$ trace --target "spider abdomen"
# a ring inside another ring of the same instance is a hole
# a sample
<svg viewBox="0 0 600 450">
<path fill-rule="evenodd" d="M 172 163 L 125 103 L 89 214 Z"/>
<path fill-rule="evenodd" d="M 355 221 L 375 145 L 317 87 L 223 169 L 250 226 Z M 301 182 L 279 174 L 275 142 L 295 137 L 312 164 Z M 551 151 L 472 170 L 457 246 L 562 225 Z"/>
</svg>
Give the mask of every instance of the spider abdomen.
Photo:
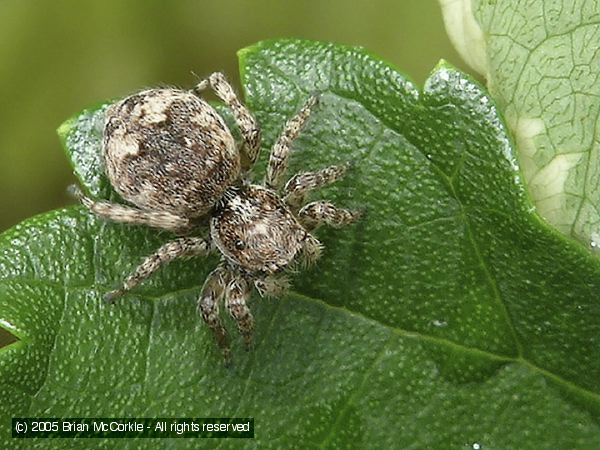
<svg viewBox="0 0 600 450">
<path fill-rule="evenodd" d="M 107 175 L 113 187 L 124 199 L 145 210 L 160 210 L 191 218 L 202 216 L 219 200 L 228 186 L 238 177 L 240 170 L 240 156 L 231 133 L 218 113 L 206 102 L 192 93 L 175 89 L 152 89 L 135 94 L 109 107 L 106 114 L 103 151 Z"/>
</svg>

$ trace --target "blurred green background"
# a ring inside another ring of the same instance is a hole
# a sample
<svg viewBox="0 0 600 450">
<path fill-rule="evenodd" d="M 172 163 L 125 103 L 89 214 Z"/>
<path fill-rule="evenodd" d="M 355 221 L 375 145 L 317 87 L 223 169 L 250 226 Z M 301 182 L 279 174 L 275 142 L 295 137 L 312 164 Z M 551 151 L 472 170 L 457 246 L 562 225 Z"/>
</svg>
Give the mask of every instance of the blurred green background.
<svg viewBox="0 0 600 450">
<path fill-rule="evenodd" d="M 215 70 L 224 71 L 235 84 L 239 86 L 236 51 L 261 39 L 281 37 L 300 37 L 362 46 L 397 66 L 420 84 L 441 57 L 466 70 L 446 36 L 437 0 L 334 0 L 276 1 L 272 0 L 138 1 L 68 1 L 0 0 L 0 232 L 28 217 L 72 202 L 64 190 L 74 179 L 54 131 L 64 120 L 86 107 L 107 99 L 117 98 L 144 87 L 167 84 L 189 87 L 197 80 L 192 71 L 202 77 Z"/>
</svg>

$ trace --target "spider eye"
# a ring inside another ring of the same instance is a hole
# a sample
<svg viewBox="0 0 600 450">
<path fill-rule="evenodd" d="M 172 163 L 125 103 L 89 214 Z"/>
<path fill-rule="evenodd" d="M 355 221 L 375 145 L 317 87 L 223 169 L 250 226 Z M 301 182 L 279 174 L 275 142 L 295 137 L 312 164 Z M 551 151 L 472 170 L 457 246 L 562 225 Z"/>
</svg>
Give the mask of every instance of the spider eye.
<svg viewBox="0 0 600 450">
<path fill-rule="evenodd" d="M 237 250 L 242 250 L 246 248 L 246 245 L 244 241 L 238 239 L 238 240 L 235 241 L 234 245 Z"/>
</svg>

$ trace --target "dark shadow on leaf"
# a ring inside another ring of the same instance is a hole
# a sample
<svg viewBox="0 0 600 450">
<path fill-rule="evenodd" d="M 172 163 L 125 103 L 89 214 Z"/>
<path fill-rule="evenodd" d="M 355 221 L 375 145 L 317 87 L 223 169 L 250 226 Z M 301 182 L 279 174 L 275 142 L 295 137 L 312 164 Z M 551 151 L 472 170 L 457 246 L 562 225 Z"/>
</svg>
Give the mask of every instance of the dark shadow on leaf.
<svg viewBox="0 0 600 450">
<path fill-rule="evenodd" d="M 0 348 L 2 348 L 10 345 L 18 341 L 19 341 L 19 339 L 7 330 L 1 327 L 0 328 Z"/>
</svg>

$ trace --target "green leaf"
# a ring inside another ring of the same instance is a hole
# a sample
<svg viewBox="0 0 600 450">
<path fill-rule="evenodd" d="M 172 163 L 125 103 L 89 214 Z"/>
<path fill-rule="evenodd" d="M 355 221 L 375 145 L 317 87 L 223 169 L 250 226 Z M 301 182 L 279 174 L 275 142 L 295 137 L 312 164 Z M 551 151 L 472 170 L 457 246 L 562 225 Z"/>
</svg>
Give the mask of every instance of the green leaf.
<svg viewBox="0 0 600 450">
<path fill-rule="evenodd" d="M 515 138 L 524 177 L 539 213 L 562 232 L 576 238 L 600 257 L 600 146 L 597 136 L 597 124 L 600 111 L 600 85 L 597 80 L 600 63 L 598 44 L 600 40 L 600 3 L 596 0 L 529 0 L 525 2 L 514 0 L 441 0 L 447 29 L 458 50 L 473 67 L 486 77 L 492 95 L 498 103 Z"/>
<path fill-rule="evenodd" d="M 340 230 L 322 229 L 318 233 L 326 248 L 317 268 L 297 275 L 293 292 L 279 300 L 252 298 L 257 325 L 256 347 L 247 354 L 237 337 L 232 368 L 225 368 L 208 331 L 196 316 L 195 303 L 202 281 L 217 261 L 198 259 L 174 263 L 115 306 L 104 305 L 100 297 L 170 235 L 146 229 L 101 222 L 79 207 L 53 212 L 22 224 L 0 237 L 0 325 L 8 324 L 21 341 L 0 350 L 0 440 L 8 435 L 8 416 L 216 417 L 255 417 L 256 438 L 252 441 L 49 441 L 38 444 L 44 448 L 146 448 L 249 447 L 272 448 L 515 448 L 593 448 L 600 440 L 600 341 L 600 262 L 547 227 L 534 213 L 523 188 L 510 141 L 493 104 L 479 86 L 447 64 L 439 63 L 422 91 L 393 68 L 360 49 L 296 40 L 263 42 L 239 52 L 246 100 L 264 127 L 263 160 L 283 124 L 313 92 L 321 93 L 320 103 L 295 146 L 291 172 L 352 160 L 355 166 L 343 181 L 318 194 L 346 207 L 367 207 L 366 216 L 358 223 Z M 60 129 L 79 176 L 90 192 L 103 192 L 97 165 L 78 166 L 87 151 L 98 152 L 98 134 L 89 133 L 101 113 L 90 111 Z M 27 441 L 10 440 L 11 448 L 30 448 Z"/>
</svg>

